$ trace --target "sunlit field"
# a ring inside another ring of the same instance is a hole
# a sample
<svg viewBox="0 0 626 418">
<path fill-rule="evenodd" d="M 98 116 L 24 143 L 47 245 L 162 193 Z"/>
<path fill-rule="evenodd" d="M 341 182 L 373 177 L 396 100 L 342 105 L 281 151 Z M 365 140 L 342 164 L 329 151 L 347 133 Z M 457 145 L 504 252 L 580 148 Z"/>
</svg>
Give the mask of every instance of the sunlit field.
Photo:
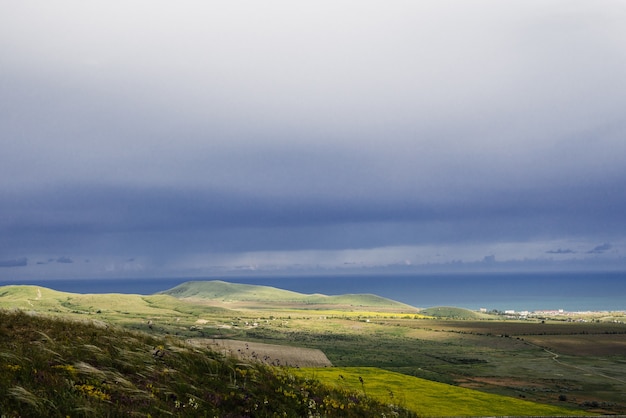
<svg viewBox="0 0 626 418">
<path fill-rule="evenodd" d="M 468 388 L 474 390 L 472 397 L 478 400 L 487 395 L 503 396 L 511 401 L 529 401 L 551 407 L 602 414 L 626 413 L 626 383 L 622 377 L 626 374 L 625 325 L 617 313 L 608 320 L 597 317 L 568 322 L 559 317 L 520 321 L 483 313 L 477 320 L 474 312 L 456 308 L 445 308 L 427 311 L 427 316 L 416 310 L 381 311 L 355 296 L 330 310 L 310 303 L 280 309 L 271 304 L 272 292 L 265 292 L 263 304 L 251 298 L 243 301 L 228 293 L 220 300 L 195 297 L 178 298 L 168 294 L 148 296 L 136 295 L 84 295 L 58 292 L 35 286 L 8 286 L 0 288 L 0 307 L 11 311 L 30 312 L 85 324 L 95 324 L 101 328 L 118 327 L 152 338 L 164 338 L 204 351 L 215 351 L 244 364 L 262 363 L 271 367 L 325 367 L 329 370 L 316 374 L 328 383 L 337 383 L 330 371 L 344 370 L 344 378 L 355 368 L 372 375 L 352 389 L 376 392 L 375 375 L 400 385 L 409 384 L 443 383 L 449 396 L 422 401 L 419 407 L 435 411 L 441 406 L 464 411 L 452 401 L 462 399 Z M 390 391 L 409 402 L 410 392 L 396 387 Z M 477 404 L 476 415 L 488 414 Z M 448 312 L 453 318 L 431 316 Z M 538 407 L 536 415 L 551 415 Z M 490 414 L 506 413 L 506 409 L 498 409 Z M 451 388 L 464 389 L 454 396 Z M 426 409 L 412 409 L 423 414 Z M 376 395 L 382 402 L 389 399 Z M 495 400 L 491 405 L 504 405 Z M 378 372 L 367 372 L 376 367 Z M 57 335 L 48 335 L 54 341 Z"/>
<path fill-rule="evenodd" d="M 316 379 L 339 388 L 359 391 L 364 395 L 389 403 L 405 407 L 423 416 L 502 416 L 506 415 L 525 416 L 548 416 L 581 415 L 581 411 L 556 406 L 544 405 L 504 396 L 493 395 L 413 377 L 376 368 L 356 367 L 337 367 L 333 368 L 306 368 L 294 371 L 297 375 Z"/>
</svg>

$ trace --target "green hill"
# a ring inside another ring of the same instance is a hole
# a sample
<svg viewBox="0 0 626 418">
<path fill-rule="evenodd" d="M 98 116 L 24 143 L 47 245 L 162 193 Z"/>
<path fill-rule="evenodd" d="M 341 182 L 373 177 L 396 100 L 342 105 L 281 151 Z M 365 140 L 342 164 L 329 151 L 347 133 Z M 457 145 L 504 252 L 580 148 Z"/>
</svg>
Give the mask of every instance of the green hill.
<svg viewBox="0 0 626 418">
<path fill-rule="evenodd" d="M 351 294 L 330 296 L 319 294 L 304 294 L 267 286 L 240 284 L 216 281 L 194 281 L 186 282 L 168 290 L 152 295 L 122 294 L 80 294 L 57 291 L 40 286 L 22 285 L 0 286 L 0 308 L 14 308 L 60 314 L 71 314 L 134 315 L 174 317 L 181 314 L 200 315 L 204 313 L 216 313 L 232 306 L 228 305 L 236 303 L 238 307 L 313 309 L 332 308 L 338 309 L 391 311 L 416 313 L 418 309 L 405 304 L 375 295 L 367 294 Z"/>
<path fill-rule="evenodd" d="M 196 336 L 197 332 L 191 332 L 200 318 L 214 318 L 212 324 L 229 323 L 237 313 L 228 309 L 183 300 L 167 295 L 97 294 L 80 294 L 55 291 L 41 286 L 0 286 L 0 309 L 15 310 L 44 314 L 57 317 L 117 324 L 131 329 L 180 335 Z"/>
<path fill-rule="evenodd" d="M 27 285 L 0 286 L 0 308 L 28 310 L 62 315 L 73 314 L 97 314 L 105 318 L 122 315 L 127 316 L 148 316 L 177 317 L 183 314 L 196 315 L 202 313 L 217 313 L 224 309 L 196 306 L 171 296 L 165 295 L 108 294 L 83 294 L 63 292 L 50 289 L 44 287 Z"/>
<path fill-rule="evenodd" d="M 183 283 L 171 289 L 159 293 L 173 296 L 179 298 L 193 298 L 216 299 L 224 301 L 253 301 L 260 300 L 283 301 L 298 301 L 302 300 L 303 295 L 299 293 L 267 286 L 262 286 L 231 283 L 217 280 L 212 281 L 191 281 Z"/>
<path fill-rule="evenodd" d="M 370 294 L 353 294 L 330 296 L 319 294 L 303 294 L 267 286 L 231 283 L 216 280 L 212 281 L 194 281 L 186 282 L 171 289 L 159 293 L 183 299 L 202 299 L 226 302 L 244 302 L 257 304 L 267 304 L 279 306 L 292 305 L 299 305 L 303 307 L 314 305 L 323 305 L 328 306 L 335 305 L 347 307 L 372 308 L 380 308 L 400 310 L 411 312 L 417 312 L 416 308 L 393 300 Z"/>
<path fill-rule="evenodd" d="M 486 315 L 477 312 L 462 308 L 443 306 L 433 307 L 420 310 L 420 314 L 427 315 L 433 317 L 440 318 L 463 319 L 484 319 Z"/>
</svg>

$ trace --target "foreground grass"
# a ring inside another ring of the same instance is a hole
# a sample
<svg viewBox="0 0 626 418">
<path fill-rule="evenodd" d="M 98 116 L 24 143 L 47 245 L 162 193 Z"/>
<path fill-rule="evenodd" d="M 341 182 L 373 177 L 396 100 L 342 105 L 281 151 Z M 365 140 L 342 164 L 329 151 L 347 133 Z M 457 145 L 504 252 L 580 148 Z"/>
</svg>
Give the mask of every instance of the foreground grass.
<svg viewBox="0 0 626 418">
<path fill-rule="evenodd" d="M 112 328 L 103 323 L 88 321 L 70 321 L 16 311 L 0 311 L 0 394 L 0 414 L 4 417 L 36 416 L 59 417 L 173 416 L 268 417 L 339 416 L 344 417 L 385 416 L 415 416 L 411 412 L 388 405 L 355 391 L 323 385 L 319 381 L 296 376 L 287 369 L 274 368 L 224 357 L 215 352 L 186 345 L 174 339 L 167 339 Z"/>
<path fill-rule="evenodd" d="M 365 396 L 377 399 L 383 402 L 399 405 L 412 410 L 422 416 L 559 416 L 586 415 L 584 411 L 530 402 L 514 398 L 484 393 L 451 385 L 443 384 L 371 367 L 339 367 L 337 368 L 306 368 L 293 371 L 298 375 L 320 380 L 324 383 L 346 390 L 360 391 Z"/>
</svg>

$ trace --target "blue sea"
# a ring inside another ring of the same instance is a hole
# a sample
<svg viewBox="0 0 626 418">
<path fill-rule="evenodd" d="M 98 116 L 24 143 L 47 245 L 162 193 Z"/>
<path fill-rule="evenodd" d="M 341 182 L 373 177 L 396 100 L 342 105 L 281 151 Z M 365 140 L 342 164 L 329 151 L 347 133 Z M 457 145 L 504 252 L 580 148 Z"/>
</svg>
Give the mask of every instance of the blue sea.
<svg viewBox="0 0 626 418">
<path fill-rule="evenodd" d="M 251 277 L 169 278 L 63 280 L 0 281 L 0 285 L 21 284 L 38 285 L 61 291 L 79 293 L 120 293 L 148 295 L 169 289 L 181 283 L 192 280 L 223 280 L 229 282 L 271 286 L 307 294 L 316 293 L 331 295 L 354 293 L 370 293 L 396 300 L 420 308 L 435 306 L 454 306 L 477 310 L 481 308 L 520 311 L 526 310 L 605 311 L 626 310 L 626 272 L 594 272 L 590 273 L 523 273 L 379 275 L 339 275 Z"/>
</svg>

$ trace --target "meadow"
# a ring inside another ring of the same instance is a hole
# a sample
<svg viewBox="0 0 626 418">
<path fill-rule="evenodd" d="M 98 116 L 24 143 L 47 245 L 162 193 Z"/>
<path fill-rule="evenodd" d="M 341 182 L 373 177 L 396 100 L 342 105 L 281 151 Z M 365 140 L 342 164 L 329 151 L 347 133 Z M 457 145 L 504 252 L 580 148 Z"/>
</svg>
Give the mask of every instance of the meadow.
<svg viewBox="0 0 626 418">
<path fill-rule="evenodd" d="M 626 328 L 621 314 L 575 318 L 534 318 L 522 321 L 491 314 L 480 314 L 456 308 L 441 308 L 423 311 L 370 296 L 349 295 L 333 300 L 316 297 L 317 303 L 302 303 L 300 296 L 280 293 L 272 304 L 272 289 L 247 288 L 245 297 L 226 291 L 216 296 L 197 286 L 187 287 L 184 295 L 166 292 L 158 295 L 86 295 L 70 294 L 37 287 L 0 287 L 0 307 L 36 312 L 54 317 L 122 327 L 127 330 L 156 338 L 167 338 L 198 350 L 217 351 L 210 346 L 222 346 L 222 353 L 237 358 L 243 364 L 259 364 L 259 358 L 268 357 L 267 364 L 287 365 L 298 357 L 317 359 L 303 366 L 319 367 L 302 375 L 302 369 L 286 367 L 305 379 L 318 379 L 331 387 L 337 385 L 337 372 L 345 376 L 359 373 L 365 384 L 339 386 L 341 390 L 355 390 L 360 393 L 370 388 L 369 397 L 386 403 L 390 390 L 400 401 L 395 406 L 407 406 L 420 415 L 441 416 L 443 407 L 458 411 L 455 415 L 556 415 L 548 408 L 557 408 L 561 415 L 580 415 L 585 413 L 626 414 L 626 382 L 620 377 L 626 375 Z M 475 405 L 465 410 L 469 398 L 478 400 L 492 395 L 491 410 Z M 426 397 L 427 391 L 421 385 L 432 385 L 432 392 L 449 395 Z M 385 389 L 383 383 L 374 385 L 376 375 L 390 382 Z M 471 390 L 461 395 L 450 395 L 456 389 Z M 409 400 L 411 393 L 421 393 L 419 399 Z M 273 350 L 270 354 L 261 354 L 264 347 Z M 224 350 L 228 341 L 235 341 L 234 345 Z M 515 401 L 525 401 L 519 410 Z M 254 292 L 262 290 L 262 301 Z"/>
<path fill-rule="evenodd" d="M 297 375 L 320 380 L 337 388 L 360 392 L 365 396 L 369 396 L 387 403 L 394 403 L 416 412 L 419 416 L 526 416 L 530 415 L 539 416 L 556 416 L 573 413 L 560 406 L 544 405 L 504 396 L 497 396 L 455 386 L 434 382 L 384 370 L 368 367 L 335 367 L 333 368 L 310 368 L 300 369 L 294 372 Z"/>
</svg>

